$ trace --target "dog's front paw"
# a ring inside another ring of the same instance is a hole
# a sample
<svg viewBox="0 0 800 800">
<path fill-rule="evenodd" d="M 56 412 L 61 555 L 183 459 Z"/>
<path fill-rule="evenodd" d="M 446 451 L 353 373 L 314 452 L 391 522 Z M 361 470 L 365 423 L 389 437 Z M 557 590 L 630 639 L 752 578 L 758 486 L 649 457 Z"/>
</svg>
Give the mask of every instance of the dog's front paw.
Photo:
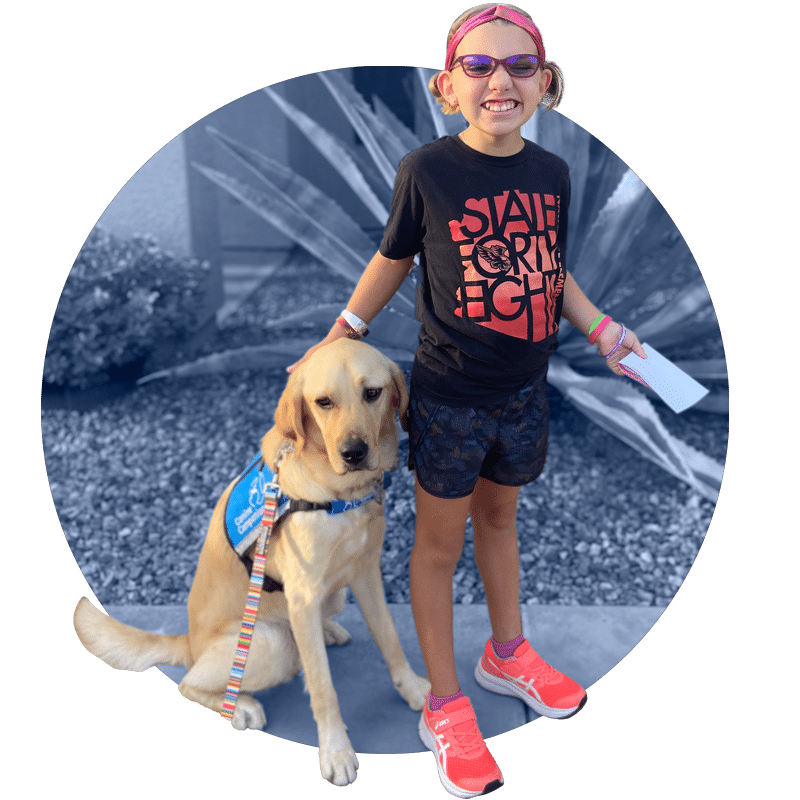
<svg viewBox="0 0 800 800">
<path fill-rule="evenodd" d="M 345 786 L 355 781 L 359 763 L 356 755 L 345 732 L 341 731 L 320 738 L 320 748 L 319 753 L 321 776 L 336 786 Z"/>
<path fill-rule="evenodd" d="M 240 695 L 237 699 L 232 721 L 232 726 L 238 730 L 244 730 L 248 729 L 261 730 L 266 726 L 266 717 L 262 704 L 252 697 L 245 695 Z"/>
<path fill-rule="evenodd" d="M 426 678 L 416 675 L 407 664 L 401 675 L 393 678 L 393 682 L 398 691 L 413 711 L 421 711 L 425 702 L 425 698 L 431 687 L 430 681 Z"/>
</svg>

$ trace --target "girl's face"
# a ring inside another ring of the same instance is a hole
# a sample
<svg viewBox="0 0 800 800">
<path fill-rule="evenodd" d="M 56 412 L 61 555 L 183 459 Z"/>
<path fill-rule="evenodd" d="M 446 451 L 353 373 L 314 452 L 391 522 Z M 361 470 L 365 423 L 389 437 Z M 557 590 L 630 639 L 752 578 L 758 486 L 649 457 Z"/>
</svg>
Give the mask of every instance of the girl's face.
<svg viewBox="0 0 800 800">
<path fill-rule="evenodd" d="M 540 68 L 533 77 L 512 79 L 503 65 L 499 65 L 491 77 L 473 78 L 466 75 L 459 64 L 447 72 L 442 73 L 439 84 L 442 94 L 451 105 L 456 105 L 470 126 L 461 135 L 462 140 L 474 149 L 492 155 L 512 155 L 521 150 L 523 145 L 520 130 L 536 111 L 552 79 L 551 71 Z M 539 54 L 530 34 L 515 25 L 493 22 L 479 26 L 469 32 L 459 44 L 455 56 L 470 54 L 481 54 L 500 59 L 519 54 Z"/>
</svg>

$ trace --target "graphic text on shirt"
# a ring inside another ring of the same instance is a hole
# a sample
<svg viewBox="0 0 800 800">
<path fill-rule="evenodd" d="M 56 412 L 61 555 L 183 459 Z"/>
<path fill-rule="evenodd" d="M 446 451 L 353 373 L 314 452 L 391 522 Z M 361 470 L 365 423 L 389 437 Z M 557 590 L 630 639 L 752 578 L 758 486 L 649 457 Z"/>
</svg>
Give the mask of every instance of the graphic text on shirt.
<svg viewBox="0 0 800 800">
<path fill-rule="evenodd" d="M 467 199 L 462 219 L 449 221 L 452 240 L 459 245 L 464 274 L 461 287 L 457 290 L 455 314 L 501 333 L 534 342 L 541 341 L 557 331 L 555 318 L 556 302 L 563 288 L 565 275 L 557 240 L 559 222 L 560 196 L 511 190 L 492 198 Z"/>
</svg>

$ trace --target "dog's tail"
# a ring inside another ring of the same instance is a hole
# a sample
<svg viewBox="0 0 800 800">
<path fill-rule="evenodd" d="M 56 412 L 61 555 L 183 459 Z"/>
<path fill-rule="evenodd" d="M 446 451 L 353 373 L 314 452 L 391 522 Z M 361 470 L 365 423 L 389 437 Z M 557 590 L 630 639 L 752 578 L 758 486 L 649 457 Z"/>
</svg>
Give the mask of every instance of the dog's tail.
<svg viewBox="0 0 800 800">
<path fill-rule="evenodd" d="M 74 624 L 78 637 L 87 650 L 114 668 L 135 671 L 143 671 L 154 665 L 165 664 L 189 666 L 191 661 L 188 635 L 170 635 L 149 633 L 119 622 L 100 611 L 84 596 L 78 603 L 74 615 Z"/>
</svg>

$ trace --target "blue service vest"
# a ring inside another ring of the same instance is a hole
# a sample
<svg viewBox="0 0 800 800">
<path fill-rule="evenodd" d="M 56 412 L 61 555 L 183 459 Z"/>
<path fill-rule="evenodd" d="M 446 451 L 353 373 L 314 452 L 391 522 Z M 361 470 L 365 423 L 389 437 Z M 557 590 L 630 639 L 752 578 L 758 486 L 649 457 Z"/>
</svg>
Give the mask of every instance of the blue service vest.
<svg viewBox="0 0 800 800">
<path fill-rule="evenodd" d="M 239 477 L 230 494 L 225 509 L 225 527 L 228 540 L 237 554 L 242 558 L 251 545 L 258 539 L 265 500 L 265 487 L 274 480 L 275 474 L 267 467 L 260 452 L 252 460 Z M 376 492 L 371 492 L 363 498 L 349 501 L 334 501 L 322 504 L 309 503 L 305 501 L 293 501 L 283 494 L 279 495 L 275 519 L 275 524 L 283 516 L 292 511 L 324 510 L 330 514 L 341 513 L 360 506 L 378 497 Z M 383 489 L 388 488 L 391 483 L 390 473 L 384 473 Z"/>
</svg>

